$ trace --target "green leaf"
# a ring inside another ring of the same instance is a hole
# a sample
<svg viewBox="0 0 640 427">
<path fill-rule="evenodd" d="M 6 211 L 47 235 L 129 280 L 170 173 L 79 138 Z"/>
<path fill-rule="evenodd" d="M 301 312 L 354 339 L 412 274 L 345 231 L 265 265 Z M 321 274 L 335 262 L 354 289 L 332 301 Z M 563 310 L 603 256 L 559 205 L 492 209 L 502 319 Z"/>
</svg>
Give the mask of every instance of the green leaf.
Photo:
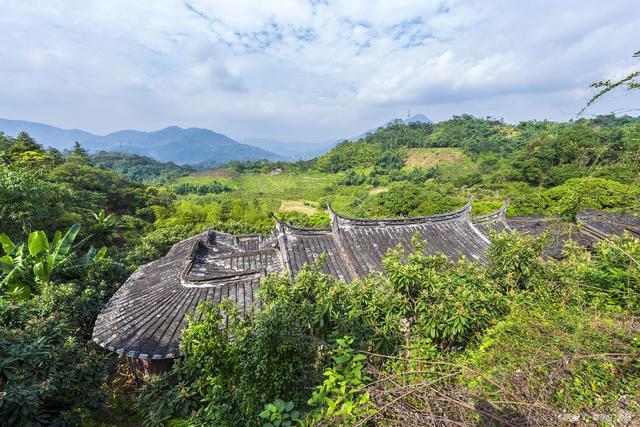
<svg viewBox="0 0 640 427">
<path fill-rule="evenodd" d="M 54 257 L 57 262 L 65 258 L 69 253 L 71 249 L 72 244 L 80 230 L 80 224 L 73 224 L 64 236 L 58 243 L 54 249 Z"/>
<path fill-rule="evenodd" d="M 43 283 L 47 283 L 48 281 L 49 276 L 47 272 L 43 263 L 39 261 L 39 263 L 34 264 L 33 269 L 34 276 L 41 282 Z"/>
<path fill-rule="evenodd" d="M 35 256 L 39 255 L 48 250 L 49 246 L 48 240 L 44 231 L 36 231 L 29 234 L 28 239 L 28 248 L 30 255 Z"/>
<path fill-rule="evenodd" d="M 290 402 L 286 402 L 285 406 L 285 410 L 288 412 L 289 412 L 293 409 L 294 405 L 293 401 L 288 401 Z"/>
<path fill-rule="evenodd" d="M 28 298 L 31 292 L 30 286 L 20 283 L 16 283 L 9 287 L 9 293 L 12 298 L 19 300 L 23 300 Z"/>
<path fill-rule="evenodd" d="M 6 255 L 2 257 L 0 257 L 0 268 L 4 270 L 5 271 L 9 271 L 13 269 L 14 268 L 13 259 L 10 255 Z"/>
<path fill-rule="evenodd" d="M 57 246 L 62 237 L 62 235 L 61 231 L 57 230 L 54 235 L 54 238 L 52 242 L 52 246 L 55 247 Z"/>
<path fill-rule="evenodd" d="M 96 254 L 93 259 L 95 261 L 102 259 L 106 255 L 107 249 L 106 245 L 105 247 L 104 245 Z"/>
<path fill-rule="evenodd" d="M 7 234 L 1 232 L 0 237 L 0 244 L 2 245 L 3 251 L 7 254 L 8 254 L 14 249 L 15 245 L 11 240 Z"/>
<path fill-rule="evenodd" d="M 366 356 L 362 354 L 356 354 L 353 359 L 354 362 L 363 361 L 361 360 L 366 360 Z"/>
<path fill-rule="evenodd" d="M 270 416 L 270 411 L 266 409 L 261 412 L 260 411 L 259 417 L 262 418 L 268 419 Z"/>
</svg>

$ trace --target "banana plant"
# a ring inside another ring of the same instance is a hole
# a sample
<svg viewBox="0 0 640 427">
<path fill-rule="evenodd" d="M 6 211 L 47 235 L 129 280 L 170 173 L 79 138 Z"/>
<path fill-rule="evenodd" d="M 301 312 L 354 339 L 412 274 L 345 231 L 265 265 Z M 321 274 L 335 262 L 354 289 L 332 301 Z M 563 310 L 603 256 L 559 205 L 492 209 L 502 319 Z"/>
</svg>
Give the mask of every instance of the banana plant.
<svg viewBox="0 0 640 427">
<path fill-rule="evenodd" d="M 27 257 L 24 248 L 24 243 L 16 246 L 6 234 L 2 233 L 0 236 L 0 243 L 5 253 L 0 259 L 0 271 L 4 272 L 5 276 L 0 283 L 0 288 L 5 288 L 8 293 L 19 299 L 27 298 L 30 293 L 30 284 L 26 280 L 25 274 L 28 270 L 28 266 Z"/>
<path fill-rule="evenodd" d="M 92 213 L 93 218 L 96 223 L 92 226 L 99 230 L 106 232 L 110 232 L 114 230 L 117 225 L 113 219 L 113 214 L 106 214 L 104 209 L 97 213 Z"/>
<path fill-rule="evenodd" d="M 6 274 L 0 283 L 0 287 L 6 287 L 8 292 L 18 298 L 25 298 L 29 296 L 34 285 L 48 284 L 55 267 L 65 262 L 71 254 L 73 243 L 79 233 L 80 225 L 75 223 L 64 235 L 57 230 L 51 243 L 43 230 L 35 231 L 29 234 L 26 246 L 22 243 L 16 246 L 6 234 L 0 234 L 0 243 L 5 254 L 0 259 L 0 268 Z M 89 264 L 104 257 L 106 253 L 106 246 L 98 250 L 91 248 L 83 258 L 83 262 Z"/>
</svg>

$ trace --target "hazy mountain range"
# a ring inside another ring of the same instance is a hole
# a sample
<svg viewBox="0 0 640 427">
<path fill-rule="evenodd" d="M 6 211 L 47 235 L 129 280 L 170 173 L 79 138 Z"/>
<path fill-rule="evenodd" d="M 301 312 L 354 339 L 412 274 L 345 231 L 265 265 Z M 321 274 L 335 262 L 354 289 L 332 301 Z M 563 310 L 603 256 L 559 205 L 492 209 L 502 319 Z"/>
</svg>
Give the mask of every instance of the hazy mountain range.
<svg viewBox="0 0 640 427">
<path fill-rule="evenodd" d="M 274 152 L 289 158 L 296 159 L 309 159 L 320 155 L 326 152 L 336 145 L 340 141 L 328 141 L 319 143 L 297 142 L 266 138 L 246 138 L 241 141 L 246 144 Z"/>
<path fill-rule="evenodd" d="M 157 131 L 147 132 L 132 130 L 124 130 L 104 135 L 96 135 L 79 129 L 65 129 L 34 122 L 0 119 L 0 131 L 15 137 L 20 131 L 26 131 L 41 144 L 62 150 L 71 148 L 76 140 L 90 152 L 101 151 L 119 151 L 148 156 L 160 161 L 171 161 L 178 164 L 189 164 L 204 161 L 214 161 L 221 164 L 233 160 L 256 160 L 260 159 L 281 160 L 286 157 L 266 150 L 238 142 L 224 135 L 207 129 L 195 128 L 184 129 L 176 126 L 168 127 Z"/>
<path fill-rule="evenodd" d="M 0 119 L 0 132 L 15 137 L 20 131 L 26 131 L 41 144 L 63 150 L 71 148 L 76 140 L 90 152 L 105 151 L 125 152 L 148 156 L 160 161 L 181 164 L 192 164 L 204 162 L 221 164 L 233 160 L 258 160 L 262 159 L 275 160 L 305 159 L 315 157 L 329 150 L 340 141 L 331 141 L 320 143 L 290 142 L 266 138 L 247 138 L 240 142 L 208 129 L 198 128 L 183 128 L 172 126 L 157 131 L 147 132 L 132 130 L 123 130 L 104 135 L 98 135 L 79 129 L 62 129 L 57 127 L 35 122 L 16 120 Z M 426 116 L 419 114 L 401 121 L 405 123 L 418 122 L 431 122 Z M 376 130 L 371 130 L 351 139 L 355 140 Z"/>
</svg>

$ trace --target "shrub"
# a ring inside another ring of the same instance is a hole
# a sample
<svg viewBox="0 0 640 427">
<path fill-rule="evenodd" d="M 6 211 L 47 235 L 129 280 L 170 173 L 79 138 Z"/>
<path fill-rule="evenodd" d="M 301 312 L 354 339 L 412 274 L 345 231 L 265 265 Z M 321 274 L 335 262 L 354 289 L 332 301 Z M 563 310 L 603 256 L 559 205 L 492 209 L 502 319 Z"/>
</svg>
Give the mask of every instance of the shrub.
<svg viewBox="0 0 640 427">
<path fill-rule="evenodd" d="M 613 181 L 601 178 L 575 178 L 567 180 L 564 184 L 545 191 L 545 195 L 551 200 L 551 205 L 548 211 L 570 219 L 574 220 L 579 211 L 586 208 L 607 209 L 612 209 L 633 206 L 638 197 L 638 191 L 636 188 Z"/>
<path fill-rule="evenodd" d="M 150 425 L 163 422 L 174 417 L 188 417 L 193 411 L 199 423 L 211 425 L 243 425 L 256 423 L 265 404 L 281 397 L 300 404 L 305 402 L 307 388 L 313 385 L 318 377 L 315 366 L 316 350 L 314 343 L 307 334 L 307 327 L 295 313 L 287 307 L 277 305 L 268 307 L 245 320 L 240 319 L 236 308 L 229 304 L 223 304 L 223 308 L 212 303 L 202 303 L 199 308 L 203 317 L 198 321 L 192 321 L 183 333 L 181 344 L 184 358 L 176 363 L 171 374 L 144 388 L 137 406 Z M 228 325 L 224 326 L 223 311 L 228 317 Z"/>
<path fill-rule="evenodd" d="M 362 354 L 356 354 L 352 348 L 353 340 L 347 337 L 337 340 L 337 348 L 331 353 L 332 365 L 323 372 L 325 379 L 322 384 L 317 386 L 308 402 L 315 409 L 306 416 L 305 423 L 312 425 L 319 423 L 333 425 L 353 425 L 359 419 L 365 416 L 371 415 L 375 412 L 368 393 L 365 389 L 365 383 L 370 379 L 364 372 L 364 363 L 367 357 Z"/>
<path fill-rule="evenodd" d="M 87 325 L 85 314 L 92 320 L 100 304 L 87 305 L 86 295 L 75 291 L 68 285 L 48 288 L 42 301 L 38 298 L 17 303 L 0 302 L 0 419 L 9 425 L 44 424 L 56 422 L 76 423 L 84 410 L 95 410 L 103 404 L 104 397 L 101 387 L 105 379 L 105 367 L 106 355 L 83 337 L 76 335 L 79 325 Z M 68 317 L 69 312 L 74 313 L 74 317 Z M 92 306 L 94 311 L 90 314 Z"/>
<path fill-rule="evenodd" d="M 530 287 L 531 279 L 540 272 L 543 265 L 541 257 L 546 246 L 546 236 L 521 235 L 515 231 L 501 233 L 492 233 L 491 238 L 491 244 L 488 255 L 490 263 L 489 267 L 491 276 L 499 281 L 504 291 L 523 289 Z"/>
<path fill-rule="evenodd" d="M 463 260 L 450 264 L 443 255 L 425 256 L 424 245 L 414 237 L 414 252 L 407 257 L 407 261 L 403 263 L 404 251 L 398 249 L 388 254 L 385 260 L 386 277 L 391 287 L 406 297 L 408 301 L 405 315 L 412 324 L 412 331 L 415 336 L 429 337 L 442 346 L 447 347 L 463 345 L 470 341 L 473 337 L 495 322 L 506 310 L 506 302 L 499 289 L 483 268 L 474 263 Z"/>
<path fill-rule="evenodd" d="M 593 256 L 589 262 L 582 259 L 578 267 L 580 271 L 580 282 L 584 284 L 587 297 L 596 307 L 610 311 L 640 313 L 640 240 L 625 236 L 601 242 L 595 245 Z"/>
</svg>

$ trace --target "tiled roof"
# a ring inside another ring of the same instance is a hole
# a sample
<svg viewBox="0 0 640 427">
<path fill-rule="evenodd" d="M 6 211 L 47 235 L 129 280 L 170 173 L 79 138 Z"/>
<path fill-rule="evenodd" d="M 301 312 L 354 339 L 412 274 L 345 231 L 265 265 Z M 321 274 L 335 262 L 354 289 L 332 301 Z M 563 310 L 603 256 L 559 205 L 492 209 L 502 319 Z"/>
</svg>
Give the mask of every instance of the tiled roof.
<svg viewBox="0 0 640 427">
<path fill-rule="evenodd" d="M 462 257 L 484 263 L 489 245 L 488 232 L 512 229 L 534 234 L 551 231 L 551 241 L 547 250 L 547 256 L 560 256 L 566 240 L 570 238 L 587 247 L 607 234 L 620 234 L 625 230 L 640 236 L 640 222 L 637 215 L 586 211 L 578 216 L 578 224 L 561 223 L 542 216 L 505 217 L 507 204 L 495 212 L 472 219 L 470 201 L 462 209 L 450 213 L 412 218 L 382 219 L 351 218 L 336 213 L 329 207 L 331 228 L 321 230 L 295 227 L 276 219 L 276 232 L 269 239 L 259 235 L 235 236 L 215 231 L 205 232 L 175 244 L 164 257 L 140 267 L 114 295 L 97 318 L 92 339 L 106 349 L 126 356 L 152 360 L 179 358 L 179 341 L 188 315 L 198 316 L 196 308 L 201 301 L 209 300 L 218 303 L 227 297 L 237 304 L 241 313 L 251 312 L 258 303 L 256 293 L 261 278 L 268 274 L 286 272 L 295 275 L 305 265 L 326 254 L 322 271 L 348 282 L 382 270 L 382 259 L 389 249 L 399 246 L 408 251 L 412 250 L 411 241 L 416 234 L 427 243 L 425 251 L 429 253 L 441 252 L 453 260 Z"/>
</svg>

